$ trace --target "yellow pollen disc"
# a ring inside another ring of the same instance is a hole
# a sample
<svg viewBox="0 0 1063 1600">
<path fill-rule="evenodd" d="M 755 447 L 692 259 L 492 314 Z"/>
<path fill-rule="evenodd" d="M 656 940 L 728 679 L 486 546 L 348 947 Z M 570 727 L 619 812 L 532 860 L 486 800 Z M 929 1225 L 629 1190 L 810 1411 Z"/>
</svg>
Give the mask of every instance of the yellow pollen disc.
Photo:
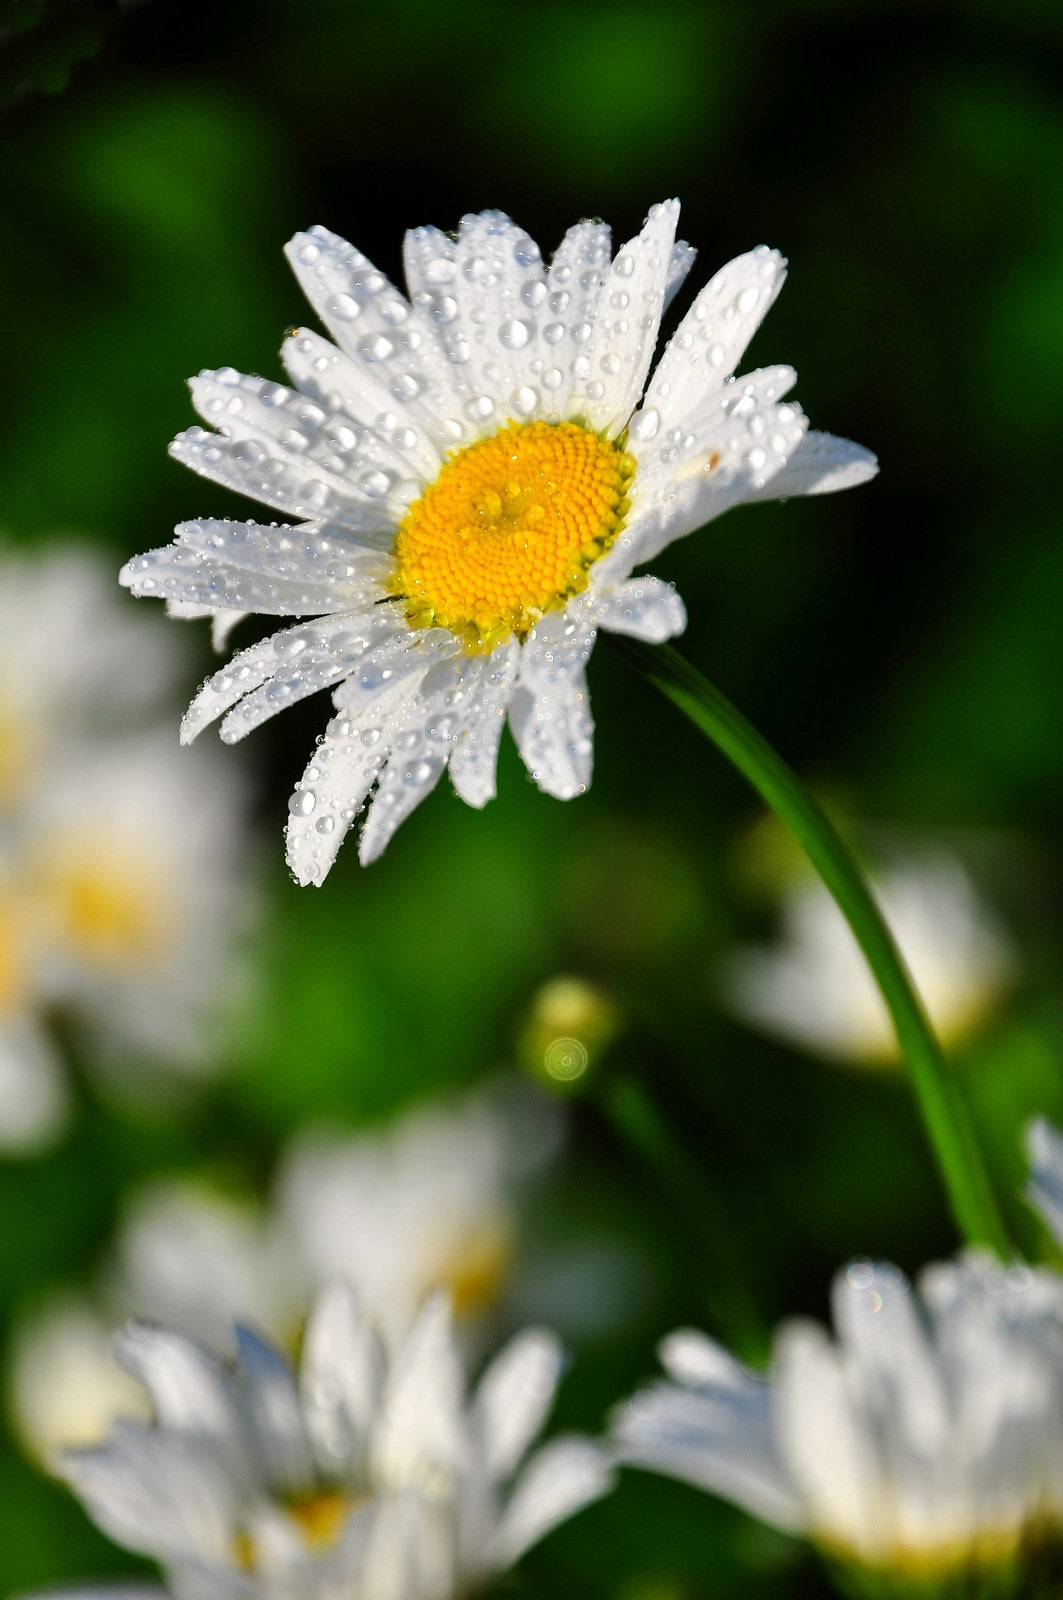
<svg viewBox="0 0 1063 1600">
<path fill-rule="evenodd" d="M 396 535 L 392 592 L 404 601 L 407 620 L 414 627 L 441 626 L 461 638 L 470 653 L 488 652 L 509 635 L 525 636 L 546 612 L 559 609 L 586 587 L 590 566 L 610 547 L 622 523 L 635 464 L 618 446 L 574 423 L 512 423 L 452 456 L 420 499 L 412 503 Z"/>
<path fill-rule="evenodd" d="M 299 1498 L 289 1505 L 290 1512 L 299 1524 L 308 1546 L 314 1549 L 323 1549 L 333 1546 L 338 1539 L 352 1507 L 352 1498 L 337 1491 L 326 1491 L 315 1495 Z"/>
<path fill-rule="evenodd" d="M 454 1312 L 457 1317 L 476 1317 L 488 1311 L 499 1299 L 511 1264 L 513 1249 L 511 1231 L 501 1219 L 494 1223 L 488 1223 L 466 1236 L 448 1258 L 440 1262 L 438 1271 L 432 1275 L 431 1288 L 443 1287 L 449 1291 Z"/>
<path fill-rule="evenodd" d="M 354 1498 L 339 1491 L 328 1490 L 296 1497 L 286 1503 L 286 1509 L 298 1526 L 306 1547 L 311 1552 L 322 1553 L 333 1547 L 339 1539 L 349 1515 L 356 1505 Z M 258 1552 L 254 1535 L 242 1528 L 234 1537 L 232 1554 L 235 1565 L 242 1571 L 253 1573 L 258 1569 Z"/>
<path fill-rule="evenodd" d="M 127 860 L 103 848 L 92 857 L 80 841 L 56 842 L 53 858 L 44 869 L 42 887 L 52 908 L 54 936 L 83 960 L 104 968 L 138 967 L 160 959 L 170 943 L 172 914 L 169 888 L 147 862 Z"/>
</svg>

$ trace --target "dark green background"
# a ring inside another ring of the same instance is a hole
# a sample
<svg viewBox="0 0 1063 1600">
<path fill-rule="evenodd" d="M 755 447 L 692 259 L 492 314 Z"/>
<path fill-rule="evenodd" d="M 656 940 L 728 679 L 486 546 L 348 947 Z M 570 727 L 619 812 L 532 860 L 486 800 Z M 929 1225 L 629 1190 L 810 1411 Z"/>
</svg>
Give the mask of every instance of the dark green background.
<svg viewBox="0 0 1063 1600">
<path fill-rule="evenodd" d="M 1063 1116 L 1060 855 L 1063 723 L 1059 469 L 1063 405 L 1063 9 L 1031 0 L 918 3 L 550 3 L 312 0 L 36 7 L 12 5 L 0 58 L 0 290 L 5 402 L 0 451 L 0 523 L 14 542 L 78 533 L 120 559 L 165 541 L 176 519 L 254 511 L 167 461 L 166 441 L 192 419 L 183 379 L 204 365 L 280 374 L 277 345 L 305 309 L 280 250 L 294 229 L 323 221 L 396 275 L 403 229 L 500 206 L 550 249 L 579 216 L 603 215 L 623 239 L 659 197 L 682 197 L 682 234 L 700 249 L 693 281 L 760 240 L 787 253 L 793 274 L 750 359 L 793 362 L 812 422 L 875 448 L 883 470 L 874 485 L 837 498 L 737 510 L 654 563 L 685 595 L 691 623 L 683 648 L 801 770 L 863 819 L 964 842 L 980 829 L 977 858 L 1023 952 L 1023 980 L 1007 1014 L 967 1053 L 965 1076 L 998 1179 L 1012 1192 L 1022 1175 L 1016 1133 L 1033 1108 Z M 607 1405 L 654 1368 L 653 1342 L 679 1321 L 706 1322 L 730 1271 L 743 1277 L 767 1325 L 797 1309 L 824 1315 L 829 1274 L 851 1253 L 888 1254 L 911 1270 L 955 1243 L 904 1083 L 840 1072 L 754 1037 L 719 1013 L 715 964 L 730 940 L 768 926 L 739 883 L 734 843 L 757 809 L 720 760 L 604 646 L 590 669 L 598 729 L 593 793 L 566 807 L 537 794 L 507 746 L 497 801 L 481 816 L 439 790 L 367 873 L 349 843 L 322 891 L 289 884 L 280 844 L 286 794 L 328 712 L 321 696 L 254 735 L 268 900 L 259 1001 L 231 1049 L 233 1077 L 201 1107 L 155 1122 L 103 1109 L 88 1090 L 72 1140 L 53 1159 L 0 1168 L 0 1292 L 10 1308 L 56 1277 L 86 1274 L 107 1242 L 122 1189 L 140 1174 L 192 1164 L 257 1183 L 299 1118 L 329 1110 L 356 1122 L 513 1060 L 524 1008 L 540 980 L 565 970 L 598 982 L 621 1009 L 621 1036 L 572 1101 L 574 1135 L 541 1229 L 597 1226 L 641 1252 L 650 1287 L 624 1329 L 576 1348 L 561 1407 L 564 1421 L 595 1429 Z M 517 1593 L 636 1600 L 814 1594 L 825 1582 L 802 1552 L 690 1489 L 631 1475 L 614 1498 L 559 1532 L 526 1562 Z M 127 1569 L 62 1493 L 31 1473 L 12 1448 L 0 1458 L 0 1582 L 6 1590 Z M 670 1117 L 714 1192 L 722 1226 L 702 1229 L 622 1142 L 607 1112 L 611 1093 L 632 1074 Z"/>
</svg>

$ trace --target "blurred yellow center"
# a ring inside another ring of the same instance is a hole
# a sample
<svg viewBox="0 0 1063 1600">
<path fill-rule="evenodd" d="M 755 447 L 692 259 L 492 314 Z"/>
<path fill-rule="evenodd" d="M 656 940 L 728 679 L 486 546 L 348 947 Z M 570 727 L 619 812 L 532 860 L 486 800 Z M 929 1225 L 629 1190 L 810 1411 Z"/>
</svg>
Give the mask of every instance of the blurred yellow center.
<svg viewBox="0 0 1063 1600">
<path fill-rule="evenodd" d="M 512 1254 L 512 1239 L 510 1229 L 500 1221 L 477 1230 L 462 1242 L 461 1246 L 442 1266 L 432 1286 L 447 1288 L 457 1317 L 475 1317 L 483 1314 L 497 1301 L 506 1277 Z"/>
<path fill-rule="evenodd" d="M 509 635 L 525 636 L 546 612 L 561 608 L 587 585 L 589 567 L 612 543 L 621 524 L 634 471 L 634 460 L 614 445 L 576 423 L 508 425 L 452 456 L 420 499 L 411 505 L 397 532 L 392 592 L 404 601 L 407 620 L 414 627 L 441 626 L 459 637 L 470 653 L 488 652 Z"/>
<path fill-rule="evenodd" d="M 0 704 L 0 804 L 9 805 L 18 800 L 33 773 L 37 755 L 36 742 L 27 726 L 14 712 Z"/>
<path fill-rule="evenodd" d="M 94 864 L 88 862 L 72 864 L 55 875 L 55 891 L 64 940 L 84 958 L 104 966 L 124 965 L 150 959 L 165 942 L 165 915 L 150 882 L 138 879 L 128 868 L 109 867 L 107 862 Z"/>
<path fill-rule="evenodd" d="M 26 953 L 14 904 L 6 897 L 0 897 L 0 1018 L 7 1017 L 17 1010 L 23 999 L 27 986 Z"/>
<path fill-rule="evenodd" d="M 355 1502 L 352 1497 L 337 1490 L 329 1490 L 310 1495 L 298 1496 L 287 1502 L 285 1508 L 297 1525 L 308 1550 L 319 1553 L 332 1548 L 338 1541 Z M 235 1535 L 233 1554 L 236 1565 L 243 1571 L 253 1573 L 258 1568 L 258 1553 L 253 1535 L 243 1529 Z"/>
</svg>

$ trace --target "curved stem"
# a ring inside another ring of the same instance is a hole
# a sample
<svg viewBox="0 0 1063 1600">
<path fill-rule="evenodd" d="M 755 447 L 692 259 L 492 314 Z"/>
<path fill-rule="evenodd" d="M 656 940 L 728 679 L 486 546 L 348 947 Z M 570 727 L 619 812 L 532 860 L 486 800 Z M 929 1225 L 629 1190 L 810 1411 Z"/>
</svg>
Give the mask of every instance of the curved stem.
<svg viewBox="0 0 1063 1600">
<path fill-rule="evenodd" d="M 793 772 L 735 707 L 671 646 L 650 646 L 628 639 L 614 639 L 618 649 L 726 755 L 792 831 L 847 920 L 867 960 L 892 1019 L 900 1046 L 907 1060 L 923 1120 L 947 1190 L 955 1220 L 966 1239 L 1005 1257 L 1013 1256 L 959 1091 L 900 953 L 856 861 L 836 829 Z"/>
</svg>

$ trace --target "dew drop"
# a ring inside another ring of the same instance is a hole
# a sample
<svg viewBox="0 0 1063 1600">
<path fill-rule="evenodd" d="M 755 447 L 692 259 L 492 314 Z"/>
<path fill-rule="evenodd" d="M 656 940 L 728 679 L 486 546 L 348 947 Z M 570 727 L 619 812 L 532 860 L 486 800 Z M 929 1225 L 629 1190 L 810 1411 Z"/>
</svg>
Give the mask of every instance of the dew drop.
<svg viewBox="0 0 1063 1600">
<path fill-rule="evenodd" d="M 381 334 L 377 334 L 363 338 L 358 347 L 359 353 L 364 360 L 368 362 L 382 361 L 394 353 L 395 347 L 392 341 Z"/>
<path fill-rule="evenodd" d="M 311 815 L 316 807 L 317 798 L 313 790 L 296 789 L 289 800 L 289 810 L 292 815 L 298 817 L 305 817 Z"/>
<path fill-rule="evenodd" d="M 509 349 L 520 349 L 526 345 L 531 335 L 531 330 L 528 324 L 518 319 L 511 319 L 500 326 L 499 333 L 499 339 L 503 346 Z"/>
<path fill-rule="evenodd" d="M 345 293 L 338 293 L 329 300 L 327 307 L 328 314 L 339 321 L 352 321 L 361 314 L 361 307 L 355 298 Z"/>
<path fill-rule="evenodd" d="M 358 478 L 357 483 L 362 492 L 369 497 L 378 499 L 384 497 L 388 492 L 391 486 L 391 481 L 387 474 L 379 470 L 374 470 L 363 474 Z"/>
</svg>

